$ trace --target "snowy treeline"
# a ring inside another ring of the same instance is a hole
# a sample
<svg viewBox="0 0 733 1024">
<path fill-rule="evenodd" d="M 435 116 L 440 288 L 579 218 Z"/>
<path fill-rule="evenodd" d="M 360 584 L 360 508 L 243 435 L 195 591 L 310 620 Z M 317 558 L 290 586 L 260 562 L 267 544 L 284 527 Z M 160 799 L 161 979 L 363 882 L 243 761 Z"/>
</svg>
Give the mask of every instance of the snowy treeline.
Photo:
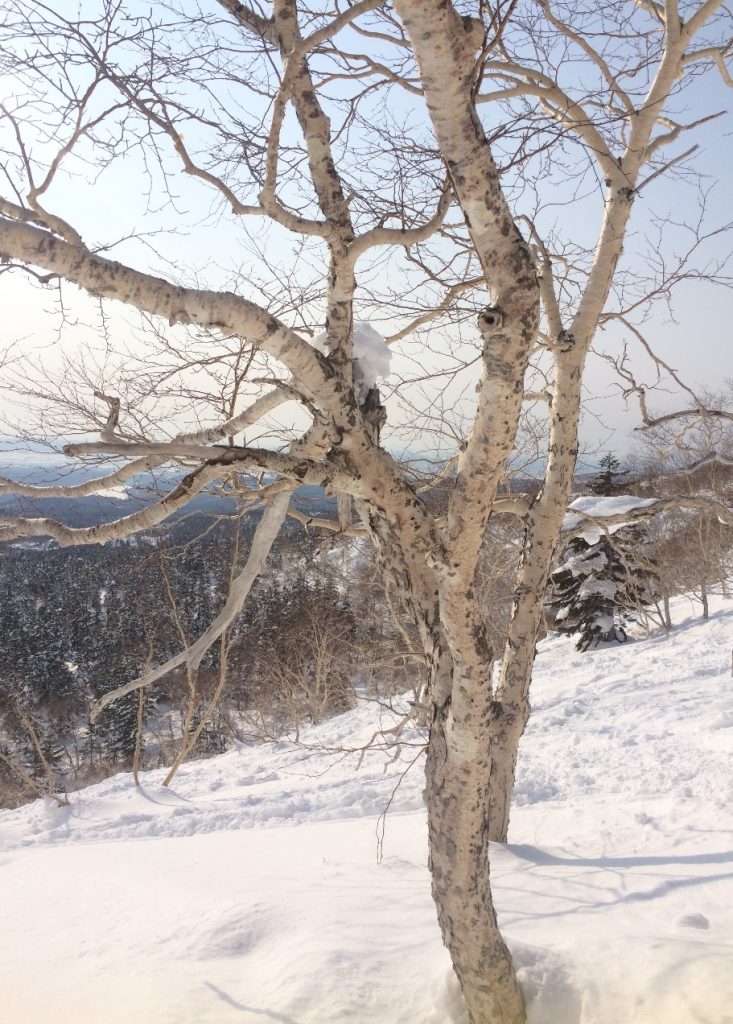
<svg viewBox="0 0 733 1024">
<path fill-rule="evenodd" d="M 196 731 L 221 681 L 224 695 L 202 727 L 191 754 L 201 756 L 222 751 L 234 740 L 257 734 L 276 735 L 353 706 L 355 689 L 376 687 L 373 662 L 385 653 L 394 653 L 393 628 L 360 565 L 361 551 L 326 547 L 301 529 L 281 538 L 272 556 L 272 573 L 260 580 L 252 599 L 224 644 L 211 650 L 195 673 L 173 672 L 140 701 L 135 692 L 118 700 L 92 726 L 89 716 L 93 700 L 139 674 L 150 663 L 164 660 L 207 627 L 224 603 L 233 560 L 246 557 L 251 529 L 229 522 L 186 545 L 170 546 L 164 537 L 147 537 L 143 543 L 59 550 L 38 550 L 7 547 L 1 556 L 0 603 L 0 802 L 10 806 L 49 788 L 49 772 L 56 789 L 70 788 L 131 766 L 142 720 L 141 768 L 169 764 L 176 754 L 187 714 L 191 733 Z M 379 672 L 379 686 L 403 690 L 413 684 L 414 666 L 399 657 Z"/>
</svg>

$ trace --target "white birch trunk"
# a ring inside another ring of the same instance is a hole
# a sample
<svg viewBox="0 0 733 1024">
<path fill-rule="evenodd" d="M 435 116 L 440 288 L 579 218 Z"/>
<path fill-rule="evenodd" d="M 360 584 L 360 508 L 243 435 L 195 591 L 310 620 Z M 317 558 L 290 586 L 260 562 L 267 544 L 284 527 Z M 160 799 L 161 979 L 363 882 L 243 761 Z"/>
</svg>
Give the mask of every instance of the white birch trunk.
<svg viewBox="0 0 733 1024">
<path fill-rule="evenodd" d="M 493 300 L 478 320 L 485 345 L 477 417 L 459 462 L 445 529 L 431 558 L 438 584 L 440 633 L 426 653 L 431 668 L 430 697 L 432 715 L 426 769 L 426 791 L 432 888 L 443 938 L 461 986 L 471 1024 L 519 1024 L 525 1020 L 523 1000 L 509 952 L 500 935 L 492 900 L 488 855 L 491 770 L 494 735 L 505 720 L 492 694 L 493 657 L 478 616 L 473 583 L 484 532 L 515 437 L 521 408 L 524 374 L 539 322 L 539 290 L 534 259 L 514 221 L 501 188 L 498 171 L 473 104 L 472 81 L 476 52 L 485 37 L 482 23 L 458 15 L 453 5 L 433 0 L 396 0 L 395 7 L 407 30 L 415 52 L 433 127 Z"/>
<path fill-rule="evenodd" d="M 538 634 L 542 622 L 544 593 L 571 491 L 577 455 L 577 432 L 580 409 L 580 393 L 584 353 L 581 349 L 558 354 L 556 358 L 556 378 L 551 416 L 551 436 L 548 463 L 543 488 L 528 518 L 527 531 L 509 632 L 506 642 L 496 696 L 502 710 L 503 721 L 494 738 L 492 767 L 490 839 L 496 842 L 506 842 L 519 743 L 530 714 L 529 692 Z"/>
<path fill-rule="evenodd" d="M 431 726 L 426 768 L 426 792 L 432 889 L 444 942 L 449 951 L 461 986 L 471 1024 L 520 1024 L 525 1021 L 524 1003 L 508 949 L 500 935 L 492 898 L 488 857 L 489 827 L 489 799 L 491 772 L 491 744 L 488 740 L 494 727 L 490 682 L 484 679 L 484 685 L 476 689 L 473 700 L 460 721 L 454 715 L 450 703 L 436 712 Z"/>
</svg>

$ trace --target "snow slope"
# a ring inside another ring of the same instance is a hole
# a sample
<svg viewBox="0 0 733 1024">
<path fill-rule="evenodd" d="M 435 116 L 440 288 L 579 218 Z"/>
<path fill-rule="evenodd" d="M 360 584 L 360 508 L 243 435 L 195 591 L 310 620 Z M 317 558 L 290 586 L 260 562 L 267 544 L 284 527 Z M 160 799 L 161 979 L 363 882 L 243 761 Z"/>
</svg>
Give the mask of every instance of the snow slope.
<svg viewBox="0 0 733 1024">
<path fill-rule="evenodd" d="M 448 960 L 440 942 L 429 889 L 418 732 L 406 731 L 401 749 L 387 742 L 360 760 L 356 749 L 396 719 L 384 709 L 368 704 L 308 732 L 304 744 L 243 747 L 181 769 L 170 791 L 161 788 L 162 772 L 149 772 L 138 791 L 124 774 L 81 792 L 67 811 L 40 802 L 0 815 L 0 867 L 3 926 L 0 930 L 0 1020 L 22 1024 L 264 1024 L 464 1024 Z M 720 601 L 710 622 L 690 621 L 670 635 L 579 655 L 569 640 L 552 638 L 541 645 L 533 693 L 534 714 L 524 740 L 509 847 L 492 849 L 494 882 L 501 923 L 520 970 L 532 1024 L 733 1024 L 733 684 L 730 678 L 733 603 Z M 379 815 L 393 795 L 378 859 Z M 692 609 L 680 602 L 674 611 L 679 619 Z"/>
</svg>

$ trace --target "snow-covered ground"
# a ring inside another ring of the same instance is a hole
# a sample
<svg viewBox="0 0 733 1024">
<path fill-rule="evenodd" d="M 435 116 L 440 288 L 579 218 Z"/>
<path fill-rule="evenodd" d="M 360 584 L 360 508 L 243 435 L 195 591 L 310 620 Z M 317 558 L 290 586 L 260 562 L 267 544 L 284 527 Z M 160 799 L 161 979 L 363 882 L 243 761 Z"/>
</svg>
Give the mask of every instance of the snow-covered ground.
<svg viewBox="0 0 733 1024">
<path fill-rule="evenodd" d="M 459 1024 L 462 1019 L 447 956 L 441 945 L 430 895 L 418 736 L 410 731 L 396 761 L 382 748 L 363 757 L 348 752 L 394 721 L 386 711 L 367 705 L 307 732 L 304 745 L 247 746 L 181 769 L 170 791 L 161 788 L 162 772 L 148 772 L 139 791 L 125 774 L 83 791 L 68 810 L 39 802 L 0 816 L 2 924 L 0 931 L 0 1019 L 13 1024 L 339 1024 Z M 520 970 L 533 1024 L 733 1024 L 733 773 L 733 603 L 719 601 L 710 622 L 692 621 L 669 635 L 580 655 L 566 639 L 550 639 L 540 646 L 533 697 L 534 713 L 523 743 L 510 846 L 492 849 L 494 882 L 501 923 Z M 378 857 L 379 818 L 399 779 Z M 678 601 L 678 621 L 690 607 Z"/>
</svg>

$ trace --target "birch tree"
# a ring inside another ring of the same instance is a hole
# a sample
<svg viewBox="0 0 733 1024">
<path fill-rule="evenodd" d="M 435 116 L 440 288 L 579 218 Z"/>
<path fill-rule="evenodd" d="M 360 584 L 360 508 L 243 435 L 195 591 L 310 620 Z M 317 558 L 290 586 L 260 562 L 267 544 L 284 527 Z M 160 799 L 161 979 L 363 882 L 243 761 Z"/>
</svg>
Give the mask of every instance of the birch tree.
<svg viewBox="0 0 733 1024">
<path fill-rule="evenodd" d="M 0 491 L 33 497 L 82 496 L 172 463 L 187 472 L 158 502 L 102 526 L 71 528 L 47 518 L 0 519 L 0 538 L 46 536 L 63 545 L 102 543 L 152 528 L 214 483 L 259 473 L 260 485 L 247 496 L 262 512 L 250 554 L 217 618 L 191 646 L 102 698 L 97 710 L 184 665 L 191 671 L 238 615 L 302 484 L 317 484 L 341 496 L 339 520 L 318 527 L 370 536 L 387 591 L 411 619 L 428 671 L 422 711 L 429 725 L 425 788 L 433 892 L 443 939 L 450 952 L 472 1024 L 517 1024 L 525 1019 L 522 994 L 493 909 L 488 858 L 489 840 L 505 841 L 519 740 L 528 720 L 530 683 L 544 592 L 574 476 L 584 366 L 600 325 L 625 324 L 678 279 L 665 262 L 654 281 L 619 262 L 634 208 L 663 175 L 688 169 L 696 148 L 677 145 L 718 110 L 681 123 L 670 109 L 688 74 L 710 73 L 731 85 L 724 9 L 720 0 L 576 5 L 525 0 L 501 6 L 428 0 L 361 0 L 345 5 L 309 0 L 160 2 L 147 14 L 121 0 L 87 0 L 73 17 L 37 0 L 3 0 L 3 69 L 15 79 L 3 108 L 3 195 L 0 201 L 0 254 L 6 273 L 58 292 L 66 333 L 97 302 L 106 358 L 64 363 L 54 379 L 9 355 L 8 385 L 37 404 L 60 437 L 75 431 L 100 436 L 66 445 L 68 457 L 99 458 L 108 468 L 84 483 L 38 487 L 3 479 Z M 390 420 L 405 388 L 382 394 L 360 360 L 355 323 L 370 319 L 420 367 L 413 377 L 452 380 L 472 367 L 476 395 L 462 406 L 449 465 L 447 509 L 436 512 L 386 446 Z M 511 618 L 501 651 L 489 645 L 474 585 L 489 517 L 500 514 L 523 519 L 524 541 Z M 546 406 L 546 471 L 537 496 L 501 494 L 525 402 Z M 582 183 L 591 184 L 599 230 L 594 244 L 548 228 L 541 215 L 547 176 L 567 179 L 563 202 L 571 206 Z M 167 238 L 184 220 L 208 258 L 188 272 Z M 122 307 L 139 312 L 145 332 L 138 344 L 111 342 Z M 114 216 L 89 223 L 82 210 L 92 173 Z M 195 382 L 214 368 L 226 374 L 226 394 L 218 403 Z M 145 220 L 122 228 L 125 190 L 140 197 Z M 256 442 L 256 432 L 279 416 L 278 444 Z M 195 195 L 206 214 L 186 219 L 184 204 Z M 238 260 L 223 238 L 237 239 L 249 252 Z"/>
</svg>

